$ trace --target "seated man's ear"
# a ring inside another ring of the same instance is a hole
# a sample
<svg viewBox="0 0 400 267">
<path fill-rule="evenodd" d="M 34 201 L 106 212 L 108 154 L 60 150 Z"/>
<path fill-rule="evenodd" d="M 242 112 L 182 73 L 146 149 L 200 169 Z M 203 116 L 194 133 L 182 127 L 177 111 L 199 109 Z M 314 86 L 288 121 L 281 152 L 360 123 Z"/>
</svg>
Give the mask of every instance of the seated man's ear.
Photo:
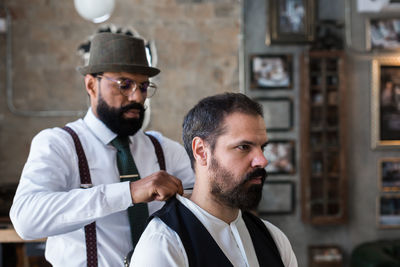
<svg viewBox="0 0 400 267">
<path fill-rule="evenodd" d="M 208 150 L 205 142 L 203 139 L 199 137 L 195 137 L 192 141 L 192 149 L 194 158 L 199 166 L 206 166 L 207 164 L 207 150 Z"/>
</svg>

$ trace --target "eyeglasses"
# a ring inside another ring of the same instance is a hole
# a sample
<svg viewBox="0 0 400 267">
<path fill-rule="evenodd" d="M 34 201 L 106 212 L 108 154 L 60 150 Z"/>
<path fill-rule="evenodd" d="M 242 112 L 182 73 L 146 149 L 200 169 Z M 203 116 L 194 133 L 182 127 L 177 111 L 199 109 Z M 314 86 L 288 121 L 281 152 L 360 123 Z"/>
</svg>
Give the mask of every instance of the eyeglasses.
<svg viewBox="0 0 400 267">
<path fill-rule="evenodd" d="M 97 78 L 104 78 L 110 81 L 117 83 L 121 94 L 125 96 L 129 96 L 135 92 L 137 88 L 139 88 L 141 93 L 147 96 L 145 97 L 147 98 L 151 98 L 155 93 L 157 89 L 157 85 L 148 81 L 138 84 L 137 82 L 128 78 L 125 78 L 115 79 L 102 75 L 98 75 Z"/>
</svg>

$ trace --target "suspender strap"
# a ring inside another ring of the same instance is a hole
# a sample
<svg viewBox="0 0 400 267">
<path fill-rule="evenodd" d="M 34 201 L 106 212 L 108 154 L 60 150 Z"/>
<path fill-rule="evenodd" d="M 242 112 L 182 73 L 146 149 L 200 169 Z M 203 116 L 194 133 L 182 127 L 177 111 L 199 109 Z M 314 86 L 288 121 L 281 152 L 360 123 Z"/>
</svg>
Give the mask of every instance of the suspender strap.
<svg viewBox="0 0 400 267">
<path fill-rule="evenodd" d="M 166 168 L 164 154 L 161 146 L 159 142 L 155 137 L 151 135 L 146 133 L 147 136 L 149 137 L 153 144 L 155 149 L 156 154 L 160 168 L 160 170 L 164 170 L 165 172 Z"/>
<path fill-rule="evenodd" d="M 88 166 L 87 160 L 79 138 L 75 132 L 69 127 L 66 126 L 62 128 L 69 133 L 72 137 L 74 142 L 78 158 L 79 164 L 79 169 L 81 184 L 81 188 L 88 188 L 92 186 L 92 183 Z M 92 223 L 84 227 L 85 231 L 86 248 L 87 256 L 87 267 L 97 267 L 98 265 L 97 249 L 96 226 L 95 222 Z"/>
<path fill-rule="evenodd" d="M 92 183 L 88 165 L 86 157 L 81 143 L 76 133 L 70 128 L 70 127 L 66 126 L 62 128 L 66 131 L 72 136 L 78 157 L 80 178 L 81 182 L 81 188 L 88 188 L 92 187 Z M 96 223 L 94 222 L 84 227 L 85 231 L 86 248 L 87 256 L 87 267 L 97 267 L 98 265 L 97 245 L 96 228 Z M 165 157 L 161 145 L 157 139 L 153 136 L 149 134 L 146 134 L 150 139 L 154 146 L 158 162 L 161 170 L 166 170 Z M 130 257 L 125 257 L 125 266 L 129 266 Z M 127 255 L 131 255 L 133 251 L 132 251 Z"/>
</svg>

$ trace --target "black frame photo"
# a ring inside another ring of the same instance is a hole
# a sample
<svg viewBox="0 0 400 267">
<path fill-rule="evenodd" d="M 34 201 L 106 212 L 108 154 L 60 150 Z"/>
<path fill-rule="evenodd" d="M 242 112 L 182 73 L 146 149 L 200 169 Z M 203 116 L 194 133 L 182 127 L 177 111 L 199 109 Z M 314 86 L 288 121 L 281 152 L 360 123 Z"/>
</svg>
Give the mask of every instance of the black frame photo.
<svg viewBox="0 0 400 267">
<path fill-rule="evenodd" d="M 400 147 L 400 61 L 397 57 L 384 58 L 380 58 L 372 60 L 372 86 L 371 99 L 372 121 L 371 125 L 372 129 L 372 148 L 385 147 Z"/>
<path fill-rule="evenodd" d="M 366 37 L 367 42 L 366 46 L 368 50 L 400 50 L 400 18 L 373 18 L 368 20 L 367 21 L 367 30 L 366 28 L 367 39 Z"/>
<path fill-rule="evenodd" d="M 315 36 L 315 0 L 270 0 L 268 19 L 269 17 L 269 32 L 266 38 L 266 44 L 269 45 L 275 43 L 289 43 L 310 42 L 314 40 Z"/>
<path fill-rule="evenodd" d="M 343 262 L 343 254 L 342 250 L 339 246 L 335 245 L 313 245 L 308 247 L 310 267 L 323 266 L 342 266 Z"/>
<path fill-rule="evenodd" d="M 293 81 L 292 76 L 292 55 L 276 55 L 268 54 L 270 55 L 263 54 L 265 55 L 252 55 L 250 59 L 250 87 L 254 89 L 254 88 L 277 89 L 287 89 L 292 88 Z"/>
<path fill-rule="evenodd" d="M 272 175 L 279 174 L 294 174 L 296 170 L 295 161 L 295 142 L 292 140 L 270 140 L 264 151 L 264 154 L 269 163 L 266 168 L 267 173 Z"/>
<path fill-rule="evenodd" d="M 377 223 L 379 228 L 400 228 L 400 194 L 385 194 L 378 197 L 377 204 L 378 215 L 377 216 Z"/>
<path fill-rule="evenodd" d="M 263 186 L 262 198 L 259 205 L 257 210 L 259 214 L 289 214 L 294 212 L 295 191 L 294 187 L 294 183 L 291 181 L 266 181 Z"/>
<path fill-rule="evenodd" d="M 379 161 L 378 171 L 379 170 L 380 183 L 380 187 L 381 191 L 386 192 L 400 192 L 400 158 L 384 158 Z"/>
<path fill-rule="evenodd" d="M 288 131 L 292 129 L 293 125 L 293 102 L 291 98 L 285 97 L 270 98 L 268 97 L 263 97 L 259 98 L 254 99 L 263 107 L 264 114 L 264 118 L 268 132 L 279 131 Z"/>
</svg>

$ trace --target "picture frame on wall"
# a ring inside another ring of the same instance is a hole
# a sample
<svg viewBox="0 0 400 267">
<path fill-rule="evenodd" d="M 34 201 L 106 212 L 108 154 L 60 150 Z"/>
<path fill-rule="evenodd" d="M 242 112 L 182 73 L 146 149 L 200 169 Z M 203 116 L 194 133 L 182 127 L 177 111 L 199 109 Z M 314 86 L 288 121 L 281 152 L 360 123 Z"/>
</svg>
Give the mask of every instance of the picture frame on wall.
<svg viewBox="0 0 400 267">
<path fill-rule="evenodd" d="M 372 60 L 372 75 L 371 98 L 371 117 L 372 148 L 395 148 L 400 146 L 400 60 L 395 57 L 385 57 Z"/>
<path fill-rule="evenodd" d="M 366 31 L 367 36 L 366 39 L 367 41 L 366 46 L 367 50 L 400 50 L 400 18 L 372 18 L 367 20 Z"/>
<path fill-rule="evenodd" d="M 380 187 L 381 191 L 386 192 L 400 192 L 400 158 L 384 158 L 379 161 L 378 172 L 379 170 L 380 183 Z"/>
<path fill-rule="evenodd" d="M 308 247 L 309 261 L 309 266 L 312 267 L 324 266 L 335 267 L 343 266 L 343 254 L 342 250 L 339 246 L 335 245 L 313 245 Z"/>
<path fill-rule="evenodd" d="M 254 89 L 287 89 L 292 88 L 292 76 L 292 55 L 279 55 L 266 54 L 262 55 L 252 55 L 250 58 L 250 87 Z"/>
<path fill-rule="evenodd" d="M 380 14 L 400 12 L 400 4 L 399 0 L 357 0 L 357 11 L 361 13 L 380 13 Z"/>
<path fill-rule="evenodd" d="M 315 0 L 269 0 L 269 9 L 267 17 L 269 18 L 269 31 L 266 37 L 266 44 L 269 45 L 276 43 L 289 43 L 310 42 L 315 39 Z"/>
<path fill-rule="evenodd" d="M 290 181 L 266 181 L 263 186 L 262 198 L 261 199 L 257 210 L 259 214 L 289 214 L 294 212 L 295 191 L 294 186 L 294 182 Z"/>
<path fill-rule="evenodd" d="M 293 102 L 291 98 L 285 97 L 278 97 L 274 98 L 270 97 L 263 97 L 254 99 L 263 107 L 264 115 L 264 120 L 266 124 L 266 128 L 268 132 L 281 131 L 290 131 L 293 127 Z"/>
<path fill-rule="evenodd" d="M 400 228 L 400 194 L 383 194 L 378 197 L 377 204 L 378 215 L 377 218 L 377 223 L 379 228 Z"/>
<path fill-rule="evenodd" d="M 266 168 L 267 173 L 272 175 L 279 174 L 294 174 L 296 170 L 295 157 L 295 141 L 291 140 L 270 140 L 267 146 L 265 147 L 264 154 L 269 163 Z"/>
</svg>

